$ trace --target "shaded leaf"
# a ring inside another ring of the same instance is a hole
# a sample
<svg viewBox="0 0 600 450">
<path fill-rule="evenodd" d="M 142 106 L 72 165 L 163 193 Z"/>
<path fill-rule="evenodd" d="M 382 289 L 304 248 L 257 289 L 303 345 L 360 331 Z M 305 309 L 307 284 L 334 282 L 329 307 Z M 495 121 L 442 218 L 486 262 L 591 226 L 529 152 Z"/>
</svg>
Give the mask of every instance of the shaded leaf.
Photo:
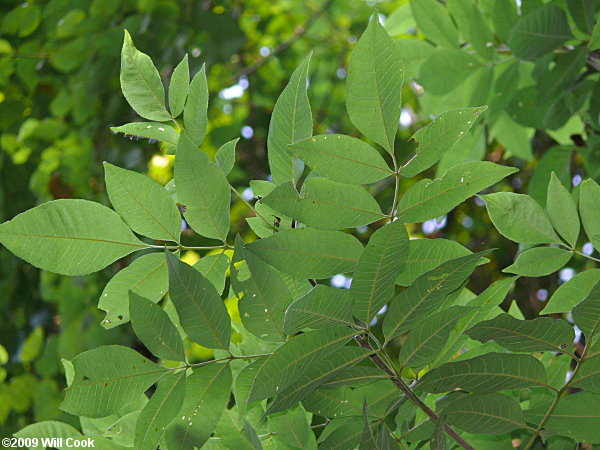
<svg viewBox="0 0 600 450">
<path fill-rule="evenodd" d="M 321 387 L 325 388 L 336 388 L 342 386 L 348 386 L 355 387 L 370 383 L 377 380 L 388 378 L 379 368 L 367 366 L 357 366 L 337 372 Z"/>
<path fill-rule="evenodd" d="M 568 263 L 574 252 L 554 247 L 537 247 L 525 251 L 519 255 L 514 263 L 502 270 L 506 273 L 512 273 L 524 276 L 533 277 L 545 276 L 553 273 L 559 270 Z"/>
<path fill-rule="evenodd" d="M 592 240 L 598 235 L 600 235 L 600 185 L 591 179 L 587 179 L 580 184 L 579 197 L 579 209 L 584 230 L 589 239 Z M 594 246 L 598 251 L 598 245 L 596 244 Z"/>
<path fill-rule="evenodd" d="M 600 331 L 600 282 L 594 285 L 587 297 L 575 306 L 572 311 L 572 316 L 575 323 L 584 333 L 587 342 L 591 342 L 593 336 Z"/>
<path fill-rule="evenodd" d="M 288 410 L 279 414 L 271 414 L 268 422 L 269 428 L 272 432 L 277 433 L 277 437 L 287 444 L 295 448 L 306 448 L 312 433 L 307 418 L 307 413 L 299 406 Z"/>
<path fill-rule="evenodd" d="M 478 68 L 482 67 L 480 61 L 470 54 L 462 50 L 454 49 L 444 49 L 442 50 L 437 50 L 421 65 L 418 78 L 419 82 L 427 92 L 437 96 L 448 94 L 465 82 Z M 438 75 L 443 72 L 443 77 Z"/>
<path fill-rule="evenodd" d="M 553 226 L 560 236 L 564 238 L 567 243 L 574 247 L 576 244 L 579 236 L 580 226 L 577 207 L 570 193 L 562 184 L 554 172 L 552 172 L 547 192 L 547 207 L 548 215 Z"/>
<path fill-rule="evenodd" d="M 591 392 L 600 393 L 600 355 L 596 355 L 584 361 L 573 378 L 571 386 L 584 389 Z"/>
<path fill-rule="evenodd" d="M 412 12 L 418 26 L 428 39 L 440 46 L 450 48 L 454 48 L 458 47 L 458 33 L 445 7 L 435 0 L 412 0 L 410 4 Z"/>
<path fill-rule="evenodd" d="M 147 246 L 136 238 L 118 214 L 101 204 L 85 200 L 61 199 L 42 204 L 18 215 L 11 220 L 0 225 L 0 243 L 17 256 L 38 268 L 65 275 L 83 275 L 98 271 L 118 259 Z"/>
<path fill-rule="evenodd" d="M 189 86 L 187 100 L 183 112 L 183 120 L 185 127 L 186 134 L 189 138 L 190 142 L 197 146 L 201 144 L 204 140 L 206 133 L 208 121 L 207 115 L 208 101 L 208 88 L 205 69 L 205 65 L 203 65 L 200 71 L 194 76 Z M 190 169 L 199 170 L 199 166 L 194 166 Z"/>
<path fill-rule="evenodd" d="M 208 255 L 201 258 L 195 263 L 193 267 L 200 271 L 203 276 L 211 282 L 219 294 L 220 296 L 222 294 L 224 289 L 227 275 L 227 271 L 229 268 L 230 262 L 229 258 L 225 252 L 223 252 L 216 254 Z"/>
<path fill-rule="evenodd" d="M 570 279 L 559 286 L 547 303 L 541 314 L 564 313 L 570 312 L 573 308 L 577 304 L 587 297 L 594 285 L 600 281 L 600 269 L 590 269 L 583 272 L 576 274 Z"/>
</svg>

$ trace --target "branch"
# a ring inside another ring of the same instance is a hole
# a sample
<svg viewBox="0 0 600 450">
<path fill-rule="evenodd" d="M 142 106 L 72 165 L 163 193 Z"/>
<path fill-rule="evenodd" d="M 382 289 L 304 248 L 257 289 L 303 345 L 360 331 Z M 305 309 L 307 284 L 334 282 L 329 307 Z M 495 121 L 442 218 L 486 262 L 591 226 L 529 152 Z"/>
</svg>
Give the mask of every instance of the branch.
<svg viewBox="0 0 600 450">
<path fill-rule="evenodd" d="M 370 356 L 370 357 L 377 367 L 378 367 L 388 375 L 391 381 L 401 390 L 403 394 L 425 413 L 432 421 L 437 422 L 439 419 L 438 415 L 432 410 L 417 396 L 411 390 L 402 380 L 383 360 L 376 352 L 375 354 Z M 455 431 L 448 425 L 444 423 L 445 432 L 456 442 L 463 448 L 469 450 L 476 450 L 467 442 Z M 355 339 L 359 346 L 369 350 L 374 351 L 371 345 L 360 336 L 356 336 Z"/>
</svg>

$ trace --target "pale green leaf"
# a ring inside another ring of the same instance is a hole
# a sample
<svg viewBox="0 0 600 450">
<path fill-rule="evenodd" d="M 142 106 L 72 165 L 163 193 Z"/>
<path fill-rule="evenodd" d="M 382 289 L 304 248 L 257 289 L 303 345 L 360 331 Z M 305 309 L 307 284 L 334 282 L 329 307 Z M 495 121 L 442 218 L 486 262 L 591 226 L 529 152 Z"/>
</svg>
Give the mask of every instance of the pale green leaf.
<svg viewBox="0 0 600 450">
<path fill-rule="evenodd" d="M 120 81 L 123 94 L 132 108 L 141 116 L 149 120 L 158 121 L 165 121 L 170 120 L 170 116 L 165 107 L 165 97 L 164 88 L 158 72 L 149 56 L 136 49 L 129 33 L 126 29 L 121 56 L 121 64 Z"/>
<path fill-rule="evenodd" d="M 174 69 L 170 79 L 168 95 L 169 105 L 170 111 L 172 116 L 175 117 L 179 116 L 183 111 L 186 101 L 188 93 L 190 80 L 189 69 L 188 56 L 186 53 L 181 62 Z"/>
<path fill-rule="evenodd" d="M 562 398 L 544 425 L 548 429 L 553 429 L 561 435 L 568 436 L 578 441 L 596 443 L 600 443 L 600 412 L 598 405 L 600 402 L 600 394 L 585 392 L 581 392 L 576 394 L 566 396 Z M 525 417 L 527 421 L 537 425 L 544 417 L 550 406 L 551 401 L 529 410 L 525 410 Z"/>
<path fill-rule="evenodd" d="M 306 368 L 295 382 L 277 395 L 277 396 L 267 409 L 266 414 L 270 414 L 287 409 L 306 398 L 321 385 L 327 382 L 337 373 L 355 365 L 374 352 L 358 347 L 344 347 L 334 350 L 336 351 L 320 358 Z"/>
<path fill-rule="evenodd" d="M 508 314 L 502 314 L 494 318 L 481 322 L 466 331 L 467 335 L 483 343 L 492 340 L 509 350 L 516 352 L 531 352 L 552 351 L 569 353 L 571 345 L 575 337 L 573 328 L 565 320 L 549 318 L 539 318 L 531 320 L 519 320 Z"/>
<path fill-rule="evenodd" d="M 600 235 L 600 185 L 591 179 L 587 179 L 580 184 L 579 199 L 579 209 L 584 230 L 590 240 L 594 239 L 597 235 Z M 594 248 L 598 249 L 597 244 Z"/>
<path fill-rule="evenodd" d="M 486 59 L 493 60 L 495 55 L 494 42 L 494 35 L 490 29 L 485 18 L 479 9 L 475 1 L 453 0 L 449 0 L 446 5 L 450 13 L 456 21 L 460 31 L 465 40 L 469 41 L 477 52 Z"/>
<path fill-rule="evenodd" d="M 355 268 L 350 293 L 350 297 L 354 303 L 353 308 L 354 316 L 368 324 L 379 310 L 390 300 L 394 293 L 395 287 L 395 279 L 398 272 L 403 269 L 408 254 L 409 242 L 408 235 L 403 220 L 397 220 L 380 228 L 372 235 Z"/>
<path fill-rule="evenodd" d="M 131 228 L 135 232 L 155 239 L 178 242 L 181 228 L 181 216 L 174 201 L 166 190 L 160 185 L 149 177 L 139 173 L 121 168 L 105 162 L 104 164 L 106 189 L 110 200 L 115 210 Z"/>
<path fill-rule="evenodd" d="M 88 417 L 102 417 L 115 413 L 125 405 L 133 402 L 163 375 L 169 370 L 159 366 L 146 358 L 131 348 L 114 345 L 107 345 L 83 352 L 76 356 L 72 361 L 75 371 L 73 382 L 66 391 L 66 396 L 60 407 L 63 411 L 73 414 Z"/>
<path fill-rule="evenodd" d="M 416 183 L 406 192 L 398 204 L 397 215 L 404 216 L 404 221 L 408 223 L 421 222 L 443 215 L 468 198 L 517 171 L 515 168 L 499 165 L 486 161 L 477 161 L 457 165 L 448 170 L 443 177 L 435 180 L 423 179 Z"/>
<path fill-rule="evenodd" d="M 567 264 L 573 255 L 573 252 L 555 247 L 537 247 L 525 251 L 519 255 L 514 263 L 502 270 L 503 272 L 516 274 L 529 277 L 537 277 L 549 275 L 557 271 Z"/>
<path fill-rule="evenodd" d="M 439 116 L 430 123 L 413 134 L 412 139 L 417 143 L 416 154 L 402 167 L 400 172 L 403 177 L 410 178 L 434 165 L 447 152 L 468 132 L 481 113 L 487 109 L 487 107 L 479 107 L 477 108 L 469 108 L 445 112 Z"/>
<path fill-rule="evenodd" d="M 248 402 L 259 400 L 276 395 L 296 382 L 311 365 L 342 347 L 356 333 L 352 329 L 342 326 L 335 326 L 302 334 L 292 338 L 279 347 L 262 365 L 257 374 L 253 384 L 252 390 L 248 398 Z"/>
<path fill-rule="evenodd" d="M 458 288 L 471 274 L 475 268 L 479 258 L 489 252 L 480 252 L 450 260 L 418 277 L 411 285 L 395 297 L 390 304 L 383 325 L 383 331 L 387 341 L 413 328 L 421 319 L 441 306 L 447 295 Z"/>
<path fill-rule="evenodd" d="M 556 234 L 545 212 L 537 202 L 527 195 L 508 192 L 500 192 L 481 196 L 485 200 L 490 219 L 501 234 L 511 240 L 517 242 L 534 244 L 539 243 L 561 243 L 560 239 Z"/>
<path fill-rule="evenodd" d="M 136 259 L 127 267 L 118 272 L 106 285 L 99 299 L 98 308 L 106 312 L 106 318 L 100 323 L 104 328 L 109 329 L 129 321 L 129 290 L 156 303 L 164 296 L 168 288 L 168 274 L 164 252 L 144 255 Z"/>
<path fill-rule="evenodd" d="M 592 288 L 587 297 L 574 307 L 572 311 L 572 316 L 575 323 L 583 332 L 587 342 L 591 342 L 593 336 L 597 334 L 600 330 L 600 282 L 597 282 Z"/>
<path fill-rule="evenodd" d="M 367 143 L 353 137 L 336 134 L 315 136 L 298 142 L 290 147 L 291 151 L 302 159 L 308 166 L 317 171 L 321 175 L 338 182 L 352 184 L 367 184 L 376 182 L 393 174 L 378 151 Z"/>
<path fill-rule="evenodd" d="M 466 248 L 454 241 L 438 238 L 434 239 L 411 239 L 409 243 L 409 250 L 405 266 L 398 274 L 396 278 L 396 284 L 402 286 L 409 286 L 417 277 L 430 270 L 451 259 L 467 255 L 472 253 Z M 482 258 L 478 264 L 482 264 L 488 261 L 486 258 Z"/>
<path fill-rule="evenodd" d="M 231 197 L 230 187 L 225 175 L 209 157 L 192 143 L 185 132 L 180 137 L 178 144 L 174 170 L 174 177 L 179 203 L 183 204 L 186 208 L 184 216 L 190 227 L 200 235 L 210 238 L 218 239 L 224 242 L 230 227 L 229 212 Z"/>
<path fill-rule="evenodd" d="M 313 177 L 305 181 L 301 194 L 297 192 L 291 181 L 284 182 L 271 191 L 261 202 L 286 215 L 314 228 L 337 230 L 367 225 L 385 217 L 375 199 L 363 188 L 359 186 L 339 183 L 325 178 Z"/>
<path fill-rule="evenodd" d="M 297 228 L 277 233 L 269 237 L 245 245 L 246 249 L 281 271 L 299 278 L 326 278 L 340 273 L 353 271 L 363 249 L 362 245 L 354 236 L 338 231 L 330 231 L 307 228 Z"/>
<path fill-rule="evenodd" d="M 201 258 L 195 263 L 193 267 L 200 271 L 203 276 L 211 282 L 219 294 L 220 296 L 222 294 L 225 286 L 227 273 L 230 264 L 229 257 L 223 252 L 221 253 L 205 256 Z"/>
<path fill-rule="evenodd" d="M 155 392 L 148 403 L 142 410 L 137 421 L 135 431 L 135 448 L 139 450 L 155 450 L 163 434 L 166 427 L 170 423 L 180 410 L 185 397 L 186 387 L 186 372 L 184 370 L 176 374 L 167 377 L 160 382 Z"/>
<path fill-rule="evenodd" d="M 293 302 L 286 310 L 283 328 L 286 334 L 293 334 L 298 332 L 305 328 L 310 328 L 314 329 L 323 328 L 334 325 L 354 325 L 352 314 L 352 302 L 348 290 L 333 288 L 323 285 L 318 285 L 309 292 L 309 293 Z"/>
<path fill-rule="evenodd" d="M 512 29 L 508 41 L 508 45 L 514 54 L 518 58 L 532 61 L 550 52 L 573 37 L 571 33 L 566 14 L 562 9 L 555 5 L 545 5 L 521 17 Z"/>
<path fill-rule="evenodd" d="M 419 39 L 413 39 L 404 38 L 400 39 L 396 39 L 395 43 L 403 62 L 404 74 L 405 79 L 416 78 L 419 72 L 420 67 L 423 62 L 427 60 L 436 49 L 435 47 L 426 41 Z"/>
<path fill-rule="evenodd" d="M 230 398 L 230 390 L 232 383 L 232 374 L 229 364 L 210 364 L 193 369 L 192 374 L 187 377 L 185 397 L 179 412 L 174 420 L 165 431 L 166 441 L 168 448 L 187 450 L 192 450 L 196 447 L 200 448 L 211 436 Z"/>
<path fill-rule="evenodd" d="M 22 213 L 11 220 L 0 225 L 0 243 L 17 256 L 38 268 L 65 275 L 83 275 L 98 271 L 118 259 L 147 246 L 136 238 L 118 214 L 101 204 L 85 200 L 62 199 L 45 203 Z"/>
<path fill-rule="evenodd" d="M 438 96 L 448 94 L 464 83 L 476 70 L 482 66 L 478 59 L 463 50 L 451 49 L 453 50 L 444 49 L 433 52 L 430 57 L 421 66 L 419 71 L 418 80 L 426 92 Z M 442 72 L 444 76 L 440 76 Z"/>
<path fill-rule="evenodd" d="M 434 370 L 427 372 L 419 381 L 415 387 L 417 391 L 436 393 L 447 392 L 458 388 L 477 393 L 490 393 L 505 390 L 511 390 L 535 386 L 547 386 L 547 379 L 544 367 L 537 359 L 530 355 L 518 354 L 490 353 L 463 361 L 447 363 Z"/>
<path fill-rule="evenodd" d="M 412 0 L 410 3 L 412 12 L 419 29 L 426 35 L 427 39 L 442 47 L 454 48 L 458 47 L 458 33 L 454 24 L 446 8 L 436 0 Z"/>
<path fill-rule="evenodd" d="M 366 29 L 353 50 L 349 62 L 346 89 L 346 106 L 351 121 L 362 134 L 383 147 L 390 153 L 394 154 L 394 142 L 399 123 L 401 104 L 401 95 L 403 79 L 403 69 L 400 54 L 393 40 L 379 22 L 378 15 L 373 15 Z"/>
<path fill-rule="evenodd" d="M 221 298 L 212 283 L 205 278 L 200 272 L 177 258 L 174 254 L 167 252 L 167 263 L 169 274 L 169 283 L 170 297 L 177 311 L 181 325 L 189 337 L 196 342 L 208 348 L 217 348 L 228 350 L 231 332 L 230 319 L 225 306 Z"/>
<path fill-rule="evenodd" d="M 289 146 L 312 135 L 312 115 L 307 94 L 307 78 L 311 52 L 298 66 L 293 73 L 288 84 L 281 94 L 276 103 L 270 120 L 267 142 L 269 165 L 275 184 L 279 184 L 285 181 L 291 181 L 295 183 L 301 175 L 303 170 L 303 165 L 291 152 Z"/>
<path fill-rule="evenodd" d="M 550 299 L 545 307 L 541 312 L 542 314 L 567 313 L 571 311 L 575 305 L 576 305 L 589 295 L 591 290 L 600 280 L 600 269 L 590 269 L 577 274 L 567 281 L 559 286 Z"/>
<path fill-rule="evenodd" d="M 72 448 L 75 443 L 74 441 L 79 441 L 85 439 L 82 433 L 71 425 L 57 421 L 49 420 L 31 424 L 14 433 L 14 438 L 27 439 L 38 439 L 39 445 L 27 447 L 31 449 L 43 449 L 48 448 L 41 443 L 43 438 L 51 439 L 53 438 L 62 439 L 63 446 L 57 447 L 60 450 L 70 448 L 66 445 L 68 438 Z"/>
<path fill-rule="evenodd" d="M 171 126 L 157 122 L 133 122 L 117 127 L 110 127 L 111 131 L 121 133 L 123 133 L 125 137 L 134 136 L 156 140 L 176 146 L 180 134 Z"/>
<path fill-rule="evenodd" d="M 520 428 L 527 428 L 524 415 L 518 402 L 513 398 L 503 395 L 491 393 L 493 394 L 473 394 L 464 396 L 453 402 L 444 410 L 444 416 L 448 424 L 455 426 L 460 429 L 472 433 L 481 433 L 494 435 L 501 434 Z"/>
<path fill-rule="evenodd" d="M 440 350 L 443 348 L 452 329 L 455 325 L 456 321 L 466 314 L 473 311 L 473 308 L 458 306 L 454 306 L 437 313 L 432 314 L 421 320 L 419 324 L 412 330 L 403 344 L 399 355 L 399 359 L 402 366 L 411 367 L 418 367 L 426 364 L 432 361 Z"/>
<path fill-rule="evenodd" d="M 229 174 L 233 168 L 235 163 L 235 153 L 236 145 L 239 140 L 239 137 L 222 145 L 218 150 L 215 157 L 217 166 L 223 171 L 225 175 Z"/>
<path fill-rule="evenodd" d="M 185 354 L 183 342 L 175 326 L 170 320 L 167 314 L 162 308 L 151 301 L 141 296 L 130 291 L 129 296 L 129 304 L 132 326 L 136 335 L 145 346 L 149 350 L 156 356 L 166 360 L 181 361 L 185 361 Z"/>
<path fill-rule="evenodd" d="M 576 205 L 570 193 L 562 184 L 554 172 L 552 172 L 547 192 L 547 207 L 548 215 L 553 226 L 560 236 L 564 238 L 567 243 L 574 247 L 578 239 L 580 228 L 579 218 Z"/>
<path fill-rule="evenodd" d="M 183 120 L 186 132 L 191 142 L 196 146 L 200 145 L 204 140 L 206 133 L 208 122 L 207 113 L 209 96 L 205 65 L 200 70 L 194 77 L 189 87 L 187 98 L 183 112 Z"/>
</svg>

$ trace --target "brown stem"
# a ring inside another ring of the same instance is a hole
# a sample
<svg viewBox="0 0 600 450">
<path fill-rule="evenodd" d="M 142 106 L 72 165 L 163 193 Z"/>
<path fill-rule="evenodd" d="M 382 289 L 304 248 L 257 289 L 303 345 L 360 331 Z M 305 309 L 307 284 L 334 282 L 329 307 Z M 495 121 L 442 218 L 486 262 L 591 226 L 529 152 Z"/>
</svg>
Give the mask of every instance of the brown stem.
<svg viewBox="0 0 600 450">
<path fill-rule="evenodd" d="M 388 375 L 391 381 L 401 390 L 403 394 L 425 413 L 432 421 L 437 422 L 439 419 L 438 415 L 432 410 L 417 396 L 411 390 L 394 371 L 383 360 L 377 353 L 370 356 L 371 359 L 375 364 L 378 367 Z M 476 450 L 472 446 L 461 437 L 457 432 L 452 429 L 449 425 L 445 424 L 445 432 L 463 448 L 469 450 Z M 355 339 L 359 346 L 369 350 L 374 351 L 373 347 L 364 339 L 360 336 L 356 336 Z"/>
</svg>

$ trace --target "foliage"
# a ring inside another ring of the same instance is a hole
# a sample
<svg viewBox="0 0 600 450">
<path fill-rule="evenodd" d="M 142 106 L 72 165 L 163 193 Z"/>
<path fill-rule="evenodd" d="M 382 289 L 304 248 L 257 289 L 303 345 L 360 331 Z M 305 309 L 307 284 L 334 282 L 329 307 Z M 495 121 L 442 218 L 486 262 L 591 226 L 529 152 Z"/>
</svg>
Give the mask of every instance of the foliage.
<svg viewBox="0 0 600 450">
<path fill-rule="evenodd" d="M 600 242 L 600 190 L 594 156 L 599 126 L 594 99 L 597 95 L 595 2 L 566 2 L 566 7 L 534 1 L 518 10 L 509 1 L 476 2 L 413 0 L 388 19 L 386 31 L 374 15 L 350 57 L 345 101 L 350 120 L 366 140 L 329 132 L 312 137 L 313 119 L 307 95 L 310 56 L 304 57 L 275 105 L 266 143 L 274 181 L 254 180 L 250 183 L 256 202 L 252 205 L 229 180 L 235 172 L 236 142 L 225 143 L 215 155 L 204 147 L 208 126 L 209 85 L 205 65 L 190 81 L 187 55 L 170 76 L 167 102 L 161 78 L 150 57 L 139 51 L 126 31 L 121 58 L 121 89 L 130 106 L 145 120 L 119 126 L 119 132 L 160 140 L 164 151 L 175 155 L 173 179 L 163 186 L 140 174 L 105 163 L 105 183 L 112 208 L 86 200 L 63 199 L 44 203 L 0 225 L 0 242 L 13 253 L 38 268 L 65 275 L 89 275 L 134 252 L 141 255 L 108 282 L 99 305 L 108 312 L 101 324 L 106 328 L 131 326 L 144 347 L 140 352 L 124 345 L 99 345 L 64 362 L 68 387 L 60 409 L 69 415 L 64 422 L 44 421 L 21 429 L 15 436 L 93 436 L 107 448 L 260 448 L 264 446 L 344 448 L 409 447 L 507 448 L 517 442 L 527 448 L 600 443 L 597 334 L 600 327 L 600 281 L 595 269 L 584 271 L 563 284 L 546 306 L 553 313 L 570 313 L 573 325 L 561 316 L 526 319 L 514 303 L 506 314 L 499 306 L 520 277 L 544 277 L 561 269 L 574 257 L 600 261 L 576 246 L 583 235 L 597 249 Z M 499 234 L 520 245 L 515 263 L 502 270 L 516 276 L 500 278 L 477 294 L 466 288 L 470 276 L 493 255 L 487 250 L 473 253 L 452 240 L 409 238 L 413 226 L 450 213 L 467 199 L 519 171 L 473 150 L 484 130 L 510 153 L 526 160 L 532 157 L 528 139 L 537 128 L 563 146 L 548 148 L 529 184 L 529 193 L 497 192 L 479 196 Z M 413 155 L 396 151 L 403 79 L 414 76 L 426 91 L 416 100 L 436 119 L 414 134 Z M 586 147 L 576 148 L 590 176 L 571 192 L 563 178 L 573 148 L 564 148 L 574 131 L 587 135 Z M 423 34 L 439 48 L 417 39 L 391 40 L 392 26 L 409 9 Z M 231 217 L 232 192 L 254 213 L 246 221 L 253 234 L 240 235 Z M 196 363 L 186 349 L 191 341 L 214 351 L 214 358 Z M 329 286 L 322 281 L 343 273 L 353 275 L 350 289 Z M 29 348 L 42 345 L 43 333 L 29 336 L 20 359 L 34 359 Z M 346 231 L 367 225 L 373 230 L 364 247 L 359 234 Z M 190 228 L 202 238 L 202 245 L 191 245 L 181 239 Z M 510 134 L 525 136 L 518 151 L 504 143 Z M 414 179 L 437 163 L 437 179 Z M 188 250 L 206 253 L 194 265 L 185 261 Z M 82 433 L 68 425 L 77 415 Z M 376 194 L 392 184 L 392 197 Z M 423 60 L 417 74 L 413 60 Z"/>
</svg>

